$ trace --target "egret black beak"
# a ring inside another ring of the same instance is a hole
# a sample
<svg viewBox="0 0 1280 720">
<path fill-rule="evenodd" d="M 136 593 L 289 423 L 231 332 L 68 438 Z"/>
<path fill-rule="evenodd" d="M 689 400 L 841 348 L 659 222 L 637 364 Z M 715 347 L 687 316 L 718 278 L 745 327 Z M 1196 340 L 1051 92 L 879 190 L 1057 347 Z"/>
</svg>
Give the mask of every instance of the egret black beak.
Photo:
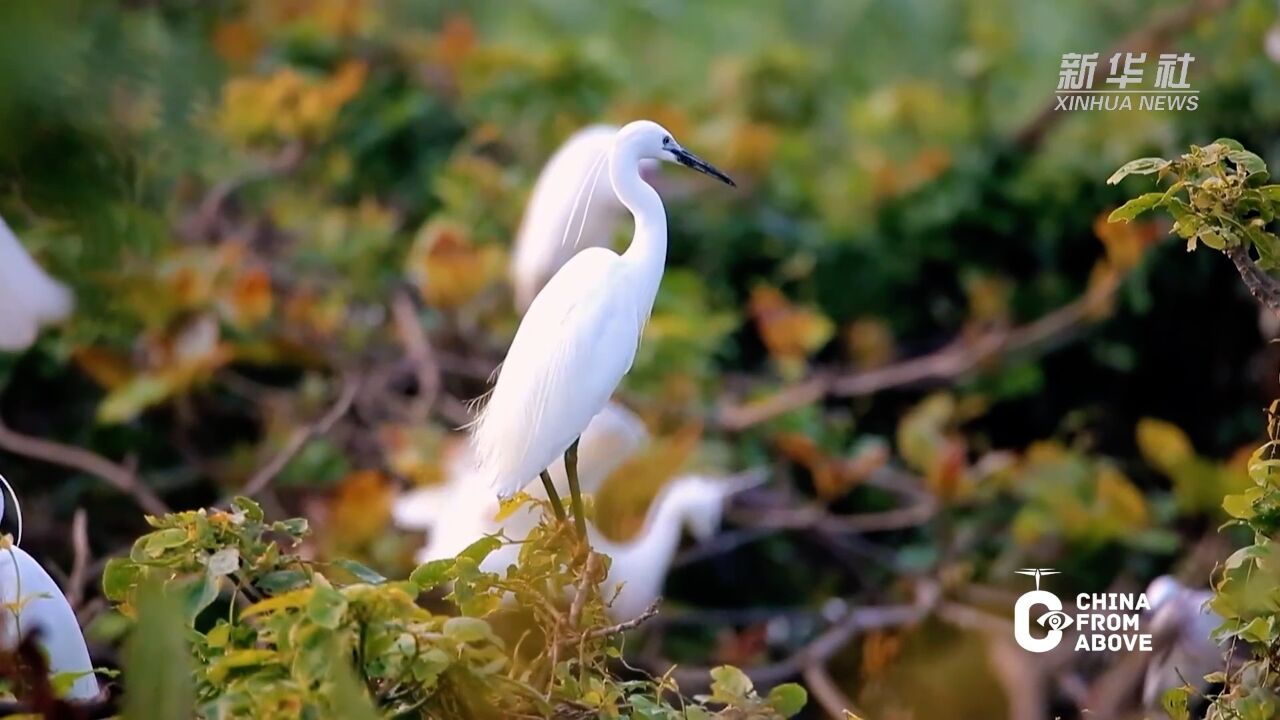
<svg viewBox="0 0 1280 720">
<path fill-rule="evenodd" d="M 681 164 L 697 171 L 711 176 L 735 188 L 737 184 L 729 177 L 718 169 L 682 148 L 679 148 L 671 151 L 676 160 Z"/>
</svg>

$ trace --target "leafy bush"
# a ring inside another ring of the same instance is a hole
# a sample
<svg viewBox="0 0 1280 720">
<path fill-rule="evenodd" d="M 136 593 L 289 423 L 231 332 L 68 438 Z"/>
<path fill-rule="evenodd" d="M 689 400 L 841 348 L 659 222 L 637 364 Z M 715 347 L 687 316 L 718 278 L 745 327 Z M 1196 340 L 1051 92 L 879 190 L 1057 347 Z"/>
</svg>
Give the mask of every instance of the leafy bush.
<svg viewBox="0 0 1280 720">
<path fill-rule="evenodd" d="M 298 552 L 308 533 L 305 520 L 267 522 L 258 503 L 238 497 L 227 510 L 196 510 L 147 519 L 155 529 L 137 540 L 128 558 L 110 560 L 103 577 L 104 593 L 124 616 L 137 619 L 154 583 L 178 601 L 194 659 L 196 714 L 204 718 L 391 717 L 492 718 L 528 717 L 764 720 L 794 716 L 805 704 L 806 692 L 797 685 L 780 685 L 762 699 L 742 672 L 726 665 L 712 672 L 711 695 L 686 703 L 670 678 L 619 679 L 611 669 L 622 633 L 639 622 L 610 625 L 605 612 L 609 594 L 599 586 L 607 574 L 609 559 L 584 548 L 569 525 L 545 520 L 522 546 L 519 561 L 504 576 L 480 571 L 480 563 L 504 542 L 499 537 L 482 538 L 454 558 L 424 563 L 406 580 L 392 581 L 351 560 L 322 563 L 305 560 Z M 424 609 L 415 599 L 446 588 L 457 615 Z"/>
</svg>

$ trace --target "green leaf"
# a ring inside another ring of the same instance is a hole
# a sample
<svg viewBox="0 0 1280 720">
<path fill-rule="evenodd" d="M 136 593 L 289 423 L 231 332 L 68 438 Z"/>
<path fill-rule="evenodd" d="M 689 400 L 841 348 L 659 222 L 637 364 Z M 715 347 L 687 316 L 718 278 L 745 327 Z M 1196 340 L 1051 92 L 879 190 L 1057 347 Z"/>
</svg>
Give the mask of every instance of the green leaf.
<svg viewBox="0 0 1280 720">
<path fill-rule="evenodd" d="M 1130 200 L 1112 212 L 1108 218 L 1108 222 L 1131 221 L 1139 215 L 1156 207 L 1165 198 L 1165 193 L 1159 192 L 1149 192 Z"/>
<path fill-rule="evenodd" d="M 1180 687 L 1167 690 L 1161 698 L 1161 705 L 1171 720 L 1189 720 L 1190 716 L 1189 708 L 1191 693 L 1188 687 Z"/>
<path fill-rule="evenodd" d="M 455 563 L 453 559 L 446 558 L 435 560 L 422 564 L 411 573 L 409 579 L 423 591 L 429 590 L 452 578 L 452 573 Z"/>
<path fill-rule="evenodd" d="M 1267 172 L 1267 167 L 1265 161 L 1257 155 L 1247 150 L 1239 149 L 1228 153 L 1228 158 L 1239 167 L 1244 170 L 1250 175 L 1265 173 Z"/>
<path fill-rule="evenodd" d="M 337 559 L 330 564 L 341 568 L 357 578 L 362 582 L 376 585 L 385 583 L 388 579 L 372 569 L 358 562 L 346 559 Z"/>
<path fill-rule="evenodd" d="M 189 541 L 189 536 L 187 530 L 180 528 L 168 528 L 144 536 L 143 550 L 146 557 L 153 559 L 158 558 L 163 555 L 165 550 L 181 547 Z"/>
<path fill-rule="evenodd" d="M 497 639 L 488 623 L 478 618 L 466 617 L 453 617 L 444 622 L 443 631 L 445 635 L 459 642 L 466 643 L 478 642 L 487 640 L 497 643 Z"/>
<path fill-rule="evenodd" d="M 271 594 L 276 594 L 297 589 L 306 585 L 308 581 L 308 576 L 304 571 L 291 569 L 274 571 L 258 578 L 253 585 Z"/>
<path fill-rule="evenodd" d="M 184 580 L 180 580 L 172 584 L 181 599 L 187 621 L 189 625 L 193 624 L 200 613 L 217 599 L 219 592 L 219 579 L 207 573 L 200 573 Z"/>
<path fill-rule="evenodd" d="M 1117 184 L 1127 176 L 1135 174 L 1147 175 L 1160 171 L 1170 164 L 1166 159 L 1154 157 L 1147 157 L 1130 161 L 1117 170 L 1106 182 L 1110 185 Z"/>
<path fill-rule="evenodd" d="M 729 665 L 721 665 L 711 670 L 710 674 L 713 680 L 711 687 L 713 700 L 728 703 L 740 703 L 749 697 L 754 689 L 753 683 L 745 673 L 736 667 Z"/>
<path fill-rule="evenodd" d="M 339 647 L 334 643 L 333 653 L 339 660 L 330 664 L 330 676 L 331 690 L 329 694 L 332 717 L 348 720 L 380 720 L 380 716 L 368 693 L 368 688 L 358 679 L 357 674 L 349 662 L 344 659 Z"/>
<path fill-rule="evenodd" d="M 145 569 L 127 558 L 113 558 L 108 560 L 104 568 L 102 582 L 103 592 L 107 599 L 118 603 L 126 600 L 131 589 L 144 577 Z"/>
<path fill-rule="evenodd" d="M 800 685 L 793 683 L 786 683 L 775 687 L 769 692 L 767 700 L 770 706 L 784 717 L 789 718 L 799 713 L 806 704 L 808 699 L 806 690 Z"/>
<path fill-rule="evenodd" d="M 1255 514 L 1253 507 L 1254 501 L 1263 495 L 1260 488 L 1249 488 L 1244 493 L 1228 495 L 1223 499 L 1222 508 L 1232 517 L 1245 520 L 1253 518 Z"/>
<path fill-rule="evenodd" d="M 138 622 L 125 645 L 124 656 L 125 686 L 123 719 L 128 720 L 149 720 L 153 718 L 190 718 L 194 716 L 191 662 L 182 607 L 178 598 L 165 593 L 158 582 L 152 582 L 140 589 L 138 601 Z"/>
<path fill-rule="evenodd" d="M 319 626 L 332 630 L 338 628 L 345 616 L 348 605 L 346 597 L 339 591 L 331 587 L 323 585 L 316 585 L 306 608 L 307 616 Z"/>
<path fill-rule="evenodd" d="M 487 556 L 501 547 L 503 543 L 499 538 L 492 536 L 485 536 L 471 544 L 459 554 L 459 557 L 471 558 L 478 565 L 482 563 L 487 557 Z"/>
</svg>

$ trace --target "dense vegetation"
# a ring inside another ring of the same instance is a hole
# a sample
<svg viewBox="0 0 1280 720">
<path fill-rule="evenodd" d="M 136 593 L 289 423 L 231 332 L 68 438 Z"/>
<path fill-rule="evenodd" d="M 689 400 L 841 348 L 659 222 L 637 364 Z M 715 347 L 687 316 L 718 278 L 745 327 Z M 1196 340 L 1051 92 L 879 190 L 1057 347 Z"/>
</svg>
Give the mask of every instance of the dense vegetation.
<svg viewBox="0 0 1280 720">
<path fill-rule="evenodd" d="M 1026 700 L 1070 718 L 1086 703 L 1063 677 L 1100 687 L 1109 670 L 1055 659 L 1003 663 L 1013 599 L 1028 587 L 1016 568 L 1056 567 L 1069 591 L 1136 590 L 1164 571 L 1203 586 L 1219 562 L 1217 607 L 1241 638 L 1268 648 L 1252 667 L 1274 670 L 1274 609 L 1230 605 L 1243 567 L 1269 569 L 1275 498 L 1261 410 L 1278 394 L 1274 320 L 1254 302 L 1232 259 L 1162 241 L 1171 232 L 1213 249 L 1252 251 L 1262 272 L 1276 265 L 1272 203 L 1253 162 L 1276 161 L 1280 76 L 1264 49 L 1277 9 L 1264 0 L 1163 2 L 698 2 L 120 1 L 0 2 L 0 213 L 49 271 L 76 289 L 76 314 L 26 353 L 0 356 L 0 471 L 16 484 L 28 514 L 24 546 L 61 573 L 98 658 L 111 667 L 150 662 L 147 703 L 189 703 L 206 714 L 400 711 L 592 715 L 602 709 L 671 718 L 681 698 L 709 693 L 709 711 L 744 718 L 798 707 L 797 678 L 810 689 L 809 714 L 856 707 L 872 718 L 993 717 Z M 625 465 L 595 499 L 601 527 L 615 539 L 634 534 L 658 489 L 680 470 L 767 469 L 770 482 L 730 512 L 724 535 L 679 557 L 660 614 L 621 640 L 590 589 L 572 619 L 559 591 L 600 570 L 547 528 L 516 576 L 503 581 L 474 572 L 486 542 L 449 564 L 418 567 L 411 557 L 421 539 L 391 527 L 388 508 L 401 488 L 440 482 L 447 449 L 506 346 L 517 321 L 504 271 L 524 198 L 542 161 L 569 132 L 589 122 L 651 117 L 741 182 L 739 193 L 709 192 L 687 176 L 663 176 L 672 233 L 668 270 L 638 363 L 619 396 L 657 436 L 653 448 Z M 1060 54 L 1109 48 L 1125 44 L 1192 51 L 1200 108 L 1192 113 L 1050 111 Z M 1252 670 L 1227 678 L 1222 717 L 1255 717 L 1273 689 Z M 193 685 L 172 660 L 148 660 L 141 637 L 175 637 L 174 622 L 191 628 Z M 1151 153 L 1176 158 L 1137 166 L 1175 184 L 1104 183 L 1116 166 Z M 508 591 L 541 609 L 507 627 L 490 613 Z M 157 575 L 187 591 L 175 608 L 148 580 Z M 530 650 L 520 628 L 573 655 Z"/>
</svg>

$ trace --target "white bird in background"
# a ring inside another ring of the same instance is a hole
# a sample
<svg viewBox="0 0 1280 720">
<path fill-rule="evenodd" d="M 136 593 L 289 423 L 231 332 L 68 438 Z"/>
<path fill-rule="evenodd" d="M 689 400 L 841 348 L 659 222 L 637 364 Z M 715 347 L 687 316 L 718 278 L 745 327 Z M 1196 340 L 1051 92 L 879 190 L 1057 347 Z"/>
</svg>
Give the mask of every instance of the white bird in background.
<svg viewBox="0 0 1280 720">
<path fill-rule="evenodd" d="M 592 547 L 611 558 L 610 573 L 601 587 L 613 622 L 626 622 L 640 616 L 659 596 L 679 544 L 682 530 L 687 528 L 698 542 L 709 540 L 719 529 L 725 504 L 729 496 L 763 482 L 763 476 L 734 481 L 695 475 L 676 477 L 666 484 L 649 507 L 644 524 L 634 540 L 619 543 L 608 540 L 592 528 L 589 537 Z"/>
<path fill-rule="evenodd" d="M 45 570 L 16 543 L 0 552 L 0 646 L 15 647 L 22 638 L 37 628 L 40 633 L 38 641 L 48 657 L 50 676 L 68 673 L 77 675 L 63 697 L 74 700 L 89 700 L 98 697 L 99 688 L 84 638 L 75 614 L 62 591 Z M 0 491 L 0 519 L 3 518 L 5 506 L 3 491 Z M 21 514 L 19 510 L 19 528 L 18 543 L 21 538 Z M 12 489 L 5 480 L 2 485 L 13 495 Z"/>
<path fill-rule="evenodd" d="M 1167 691 L 1189 683 L 1202 689 L 1207 685 L 1203 680 L 1205 675 L 1226 669 L 1228 650 L 1214 641 L 1210 634 L 1223 623 L 1222 619 L 1205 605 L 1213 596 L 1210 590 L 1187 587 L 1168 575 L 1154 579 L 1145 592 L 1150 609 L 1145 628 L 1153 636 L 1153 653 L 1147 665 L 1143 689 L 1143 701 L 1146 708 L 1159 709 L 1162 696 Z"/>
<path fill-rule="evenodd" d="M 636 220 L 631 246 L 621 255 L 601 247 L 587 248 L 570 259 L 534 298 L 515 335 L 488 402 L 473 425 L 472 438 L 480 478 L 502 498 L 521 490 L 533 476 L 540 476 L 558 518 L 566 515 L 546 469 L 563 454 L 578 535 L 586 534 L 576 463 L 578 437 L 606 403 L 634 360 L 642 329 L 649 318 L 664 269 L 667 243 L 666 213 L 659 195 L 640 175 L 641 160 L 661 160 L 679 163 L 734 185 L 730 178 L 681 147 L 666 129 L 650 121 L 635 121 L 618 130 L 607 155 L 600 158 L 595 173 L 607 169 L 615 194 Z M 595 182 L 593 172 L 584 181 Z"/>
<path fill-rule="evenodd" d="M 601 159 L 608 151 L 618 131 L 617 126 L 598 124 L 581 129 L 569 137 L 545 164 L 534 185 L 515 241 L 510 268 L 517 310 L 524 312 L 541 289 L 568 260 L 584 246 L 608 246 L 625 210 L 615 194 L 609 177 L 604 172 L 595 172 Z M 641 169 L 643 174 L 654 163 L 642 160 Z"/>
<path fill-rule="evenodd" d="M 46 274 L 28 254 L 4 220 L 0 217 L 0 351 L 21 351 L 33 344 L 41 326 L 66 319 L 74 306 L 72 294 L 66 287 Z"/>
<path fill-rule="evenodd" d="M 418 562 L 452 557 L 485 535 L 501 532 L 512 541 L 523 541 L 537 521 L 537 513 L 531 508 L 521 508 L 502 521 L 495 520 L 501 505 L 488 487 L 477 481 L 474 457 L 468 443 L 454 448 L 447 463 L 445 481 L 438 485 L 416 489 L 405 494 L 393 505 L 393 518 L 397 525 L 408 530 L 429 532 L 427 542 L 418 553 Z M 582 436 L 579 461 L 579 475 L 583 491 L 594 492 L 612 472 L 648 442 L 648 432 L 641 420 L 623 406 L 610 402 L 594 417 Z M 519 552 L 518 545 L 507 545 L 493 553 L 485 563 L 485 571 L 503 572 Z M 566 478 L 562 468 L 551 468 L 550 473 L 558 492 L 565 493 Z M 544 486 L 530 487 L 530 495 L 536 499 L 547 500 Z"/>
</svg>

